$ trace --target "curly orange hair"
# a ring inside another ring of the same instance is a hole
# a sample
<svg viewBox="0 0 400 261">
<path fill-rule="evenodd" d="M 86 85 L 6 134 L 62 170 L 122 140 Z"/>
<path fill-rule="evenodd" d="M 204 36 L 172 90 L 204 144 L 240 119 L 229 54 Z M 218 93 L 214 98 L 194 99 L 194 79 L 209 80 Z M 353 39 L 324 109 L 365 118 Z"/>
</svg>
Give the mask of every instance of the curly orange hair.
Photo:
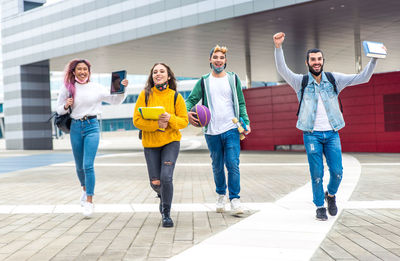
<svg viewBox="0 0 400 261">
<path fill-rule="evenodd" d="M 219 46 L 218 44 L 213 48 L 212 49 L 210 53 L 210 57 L 216 52 L 223 52 L 221 53 L 226 54 L 228 50 L 229 49 L 225 46 Z"/>
</svg>

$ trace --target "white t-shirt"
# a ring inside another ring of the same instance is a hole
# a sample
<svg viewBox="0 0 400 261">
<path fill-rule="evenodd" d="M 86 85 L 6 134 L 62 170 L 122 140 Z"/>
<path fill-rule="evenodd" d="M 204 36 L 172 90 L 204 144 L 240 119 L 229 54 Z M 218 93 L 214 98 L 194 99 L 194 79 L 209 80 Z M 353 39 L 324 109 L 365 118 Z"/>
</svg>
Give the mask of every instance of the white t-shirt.
<svg viewBox="0 0 400 261">
<path fill-rule="evenodd" d="M 76 90 L 75 91 L 74 104 L 73 102 L 71 117 L 74 119 L 79 119 L 85 116 L 93 116 L 97 115 L 101 113 L 101 105 L 103 101 L 112 104 L 118 104 L 122 102 L 125 98 L 127 92 L 124 94 L 110 94 L 110 89 L 103 86 L 99 84 L 91 82 L 84 84 L 80 84 L 76 82 L 75 85 Z M 64 110 L 64 106 L 68 97 L 68 92 L 65 86 L 62 86 L 59 95 L 58 100 L 57 113 L 61 115 L 66 113 L 70 110 Z"/>
<path fill-rule="evenodd" d="M 223 77 L 219 78 L 215 77 L 211 74 L 209 78 L 209 95 L 207 96 L 211 99 L 207 102 L 213 105 L 208 107 L 212 108 L 211 110 L 211 119 L 208 125 L 206 134 L 217 135 L 225 132 L 236 127 L 231 120 L 235 117 L 234 114 L 234 109 L 233 96 L 232 92 L 227 75 Z"/>
<path fill-rule="evenodd" d="M 326 111 L 325 107 L 322 101 L 321 95 L 319 93 L 318 95 L 318 102 L 317 107 L 316 116 L 314 124 L 314 131 L 326 131 L 333 130 L 330 124 Z"/>
</svg>

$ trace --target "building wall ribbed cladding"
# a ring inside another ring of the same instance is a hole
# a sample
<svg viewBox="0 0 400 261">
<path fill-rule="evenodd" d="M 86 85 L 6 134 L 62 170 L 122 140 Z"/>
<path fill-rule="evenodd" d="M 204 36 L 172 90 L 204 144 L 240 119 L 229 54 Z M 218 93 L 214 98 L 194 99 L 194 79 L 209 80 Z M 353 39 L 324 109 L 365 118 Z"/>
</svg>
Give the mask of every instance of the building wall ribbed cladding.
<svg viewBox="0 0 400 261">
<path fill-rule="evenodd" d="M 351 86 L 344 89 L 340 95 L 343 105 L 343 115 L 347 125 L 339 131 L 343 152 L 387 152 L 400 153 L 400 109 L 400 95 L 399 91 L 400 72 L 385 73 L 375 74 L 367 84 Z M 295 93 L 291 87 L 286 85 L 254 88 L 244 90 L 248 113 L 251 123 L 252 132 L 241 144 L 243 150 L 274 150 L 279 146 L 291 147 L 303 144 L 302 132 L 296 128 L 296 114 L 298 103 Z"/>
<path fill-rule="evenodd" d="M 383 96 L 384 109 L 384 113 L 385 131 L 388 132 L 400 132 L 400 93 L 396 93 L 398 94 L 388 94 Z M 398 85 L 398 89 L 400 89 L 400 82 Z"/>
<path fill-rule="evenodd" d="M 3 19 L 14 16 L 23 11 L 23 0 L 3 0 L 1 1 L 2 7 L 2 11 L 1 15 L 2 19 Z"/>
<path fill-rule="evenodd" d="M 9 149 L 22 149 L 24 146 L 23 142 L 24 143 L 23 139 L 7 139 L 6 137 L 6 148 Z"/>
<path fill-rule="evenodd" d="M 28 138 L 24 138 L 23 142 L 23 146 L 24 150 L 36 150 L 40 149 L 45 150 L 52 150 L 53 148 L 52 139 L 44 138 L 34 138 L 30 139 Z"/>
<path fill-rule="evenodd" d="M 19 74 L 13 75 L 7 75 L 5 78 L 5 91 L 9 85 L 12 89 L 5 92 L 5 129 L 7 130 L 6 137 L 6 149 L 52 149 L 52 129 L 51 122 L 48 121 L 51 115 L 49 69 L 49 61 L 41 61 L 43 62 L 20 66 Z"/>
</svg>

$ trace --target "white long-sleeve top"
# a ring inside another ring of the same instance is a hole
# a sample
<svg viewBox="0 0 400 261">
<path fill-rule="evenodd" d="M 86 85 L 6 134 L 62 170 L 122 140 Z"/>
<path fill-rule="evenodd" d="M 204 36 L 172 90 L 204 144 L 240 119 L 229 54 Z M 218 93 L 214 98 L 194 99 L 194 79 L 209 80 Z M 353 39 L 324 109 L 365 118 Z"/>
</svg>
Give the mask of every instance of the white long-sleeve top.
<svg viewBox="0 0 400 261">
<path fill-rule="evenodd" d="M 103 86 L 99 84 L 91 82 L 84 84 L 80 84 L 76 82 L 75 85 L 76 90 L 75 93 L 74 102 L 72 108 L 71 118 L 76 119 L 80 119 L 86 116 L 95 116 L 101 113 L 101 105 L 103 101 L 112 104 L 120 104 L 124 100 L 126 96 L 126 92 L 122 94 L 110 94 L 110 89 Z M 58 96 L 57 109 L 57 113 L 60 115 L 66 114 L 69 110 L 65 110 L 64 106 L 69 95 L 69 93 L 64 85 L 62 86 Z"/>
</svg>

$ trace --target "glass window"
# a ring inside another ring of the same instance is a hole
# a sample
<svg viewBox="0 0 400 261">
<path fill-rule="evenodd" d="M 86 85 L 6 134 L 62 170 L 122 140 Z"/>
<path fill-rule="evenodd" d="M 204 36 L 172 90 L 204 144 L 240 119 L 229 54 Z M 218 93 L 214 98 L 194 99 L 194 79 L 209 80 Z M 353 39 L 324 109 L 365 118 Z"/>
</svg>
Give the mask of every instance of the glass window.
<svg viewBox="0 0 400 261">
<path fill-rule="evenodd" d="M 108 132 L 108 131 L 127 130 L 133 130 L 138 129 L 134 127 L 132 120 L 132 118 L 124 118 L 122 119 L 112 119 L 102 120 L 102 131 Z"/>
</svg>

